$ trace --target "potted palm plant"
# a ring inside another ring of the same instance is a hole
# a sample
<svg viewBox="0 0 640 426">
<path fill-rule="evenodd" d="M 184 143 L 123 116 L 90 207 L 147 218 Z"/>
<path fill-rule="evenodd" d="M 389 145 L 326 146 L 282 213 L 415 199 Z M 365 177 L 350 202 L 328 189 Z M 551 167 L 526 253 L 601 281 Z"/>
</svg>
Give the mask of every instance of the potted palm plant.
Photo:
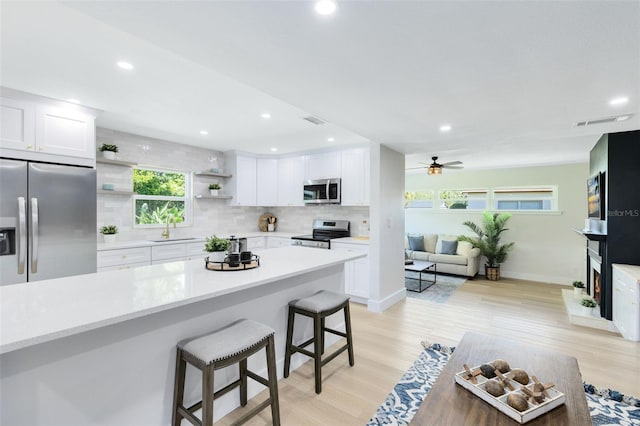
<svg viewBox="0 0 640 426">
<path fill-rule="evenodd" d="M 216 237 L 216 235 L 212 235 L 206 239 L 205 247 L 205 251 L 211 253 L 209 259 L 214 262 L 223 262 L 230 247 L 230 240 Z"/>
<path fill-rule="evenodd" d="M 106 159 L 114 160 L 115 159 L 115 155 L 118 151 L 118 149 L 117 145 L 111 144 L 102 144 L 99 149 L 102 153 L 103 157 Z"/>
<path fill-rule="evenodd" d="M 582 294 L 584 290 L 585 286 L 583 282 L 581 281 L 574 281 L 572 284 L 574 288 L 574 296 L 576 297 L 580 297 Z"/>
<path fill-rule="evenodd" d="M 217 196 L 219 195 L 219 191 L 221 188 L 221 186 L 217 183 L 213 183 L 209 185 L 210 194 L 213 196 Z"/>
<path fill-rule="evenodd" d="M 470 221 L 462 223 L 473 231 L 478 237 L 471 237 L 463 235 L 458 237 L 458 241 L 467 241 L 479 248 L 481 254 L 486 257 L 485 271 L 485 275 L 488 280 L 500 280 L 500 264 L 505 261 L 514 244 L 513 242 L 502 244 L 500 243 L 502 233 L 508 230 L 505 226 L 511 215 L 510 213 L 495 213 L 483 212 L 482 227 Z"/>
<path fill-rule="evenodd" d="M 101 227 L 100 232 L 103 235 L 104 241 L 106 244 L 114 243 L 116 239 L 116 234 L 118 233 L 118 229 L 117 226 L 113 225 L 106 225 Z"/>
</svg>

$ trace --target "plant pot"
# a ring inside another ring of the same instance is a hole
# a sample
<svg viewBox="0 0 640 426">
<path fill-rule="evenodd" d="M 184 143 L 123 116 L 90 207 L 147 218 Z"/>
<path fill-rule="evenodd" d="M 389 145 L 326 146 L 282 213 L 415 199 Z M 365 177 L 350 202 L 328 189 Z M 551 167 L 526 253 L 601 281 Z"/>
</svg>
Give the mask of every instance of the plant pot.
<svg viewBox="0 0 640 426">
<path fill-rule="evenodd" d="M 574 287 L 574 297 L 579 298 L 580 298 L 583 296 L 584 288 L 582 288 Z"/>
<path fill-rule="evenodd" d="M 219 190 L 213 189 L 210 190 L 210 195 L 213 196 L 218 196 L 219 194 Z"/>
<path fill-rule="evenodd" d="M 226 252 L 224 251 L 220 251 L 216 252 L 210 252 L 209 255 L 209 260 L 213 262 L 222 262 L 225 260 L 226 256 Z"/>
<path fill-rule="evenodd" d="M 500 266 L 493 267 L 491 266 L 485 265 L 485 276 L 487 280 L 496 281 L 500 280 Z"/>
<path fill-rule="evenodd" d="M 111 244 L 116 242 L 116 234 L 103 234 L 104 242 L 107 244 Z"/>
<path fill-rule="evenodd" d="M 113 151 L 102 151 L 103 157 L 103 158 L 111 160 L 115 160 L 116 158 L 116 153 Z"/>
<path fill-rule="evenodd" d="M 595 308 L 583 306 L 582 305 L 580 306 L 582 314 L 586 316 L 592 316 Z"/>
</svg>

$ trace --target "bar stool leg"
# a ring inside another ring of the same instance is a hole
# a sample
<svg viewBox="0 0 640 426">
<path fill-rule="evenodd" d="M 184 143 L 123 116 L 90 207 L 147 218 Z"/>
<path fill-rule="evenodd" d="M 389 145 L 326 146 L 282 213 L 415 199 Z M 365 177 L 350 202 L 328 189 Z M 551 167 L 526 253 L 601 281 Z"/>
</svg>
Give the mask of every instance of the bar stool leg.
<svg viewBox="0 0 640 426">
<path fill-rule="evenodd" d="M 202 372 L 203 377 L 202 380 L 202 426 L 213 426 L 213 401 L 214 397 L 213 393 L 214 377 L 214 366 L 212 363 L 211 365 L 205 366 Z"/>
<path fill-rule="evenodd" d="M 321 364 L 322 349 L 321 347 L 323 338 L 322 337 L 323 331 L 320 317 L 320 313 L 315 313 L 313 317 L 314 327 L 314 358 L 315 380 L 315 390 L 316 394 L 320 394 L 322 389 L 321 369 L 322 363 Z"/>
<path fill-rule="evenodd" d="M 247 358 L 240 360 L 239 365 L 240 379 L 241 381 L 240 386 L 240 402 L 242 407 L 246 406 L 247 402 Z"/>
<path fill-rule="evenodd" d="M 275 348 L 275 341 L 273 336 L 270 336 L 266 347 L 267 364 L 270 398 L 271 402 L 272 422 L 274 426 L 280 426 L 279 398 L 278 393 L 277 373 L 276 369 Z"/>
<path fill-rule="evenodd" d="M 293 309 L 290 305 L 289 307 L 287 331 L 285 356 L 284 367 L 284 378 L 287 378 L 289 376 L 290 368 L 290 362 L 292 351 L 292 343 L 294 324 L 294 318 L 295 314 Z"/>
<path fill-rule="evenodd" d="M 179 426 L 183 417 L 178 411 L 178 407 L 183 406 L 184 391 L 186 367 L 186 363 L 182 356 L 182 350 L 178 348 L 176 352 L 176 365 L 174 387 L 174 396 L 172 416 L 172 426 Z"/>
<path fill-rule="evenodd" d="M 324 354 L 325 352 L 325 328 L 326 330 L 325 323 L 325 319 L 324 315 L 321 319 L 321 337 L 320 335 L 321 343 L 321 354 Z"/>
<path fill-rule="evenodd" d="M 347 301 L 344 308 L 345 324 L 346 330 L 348 349 L 349 362 L 350 366 L 354 366 L 354 356 L 352 336 L 351 327 L 349 302 Z"/>
</svg>

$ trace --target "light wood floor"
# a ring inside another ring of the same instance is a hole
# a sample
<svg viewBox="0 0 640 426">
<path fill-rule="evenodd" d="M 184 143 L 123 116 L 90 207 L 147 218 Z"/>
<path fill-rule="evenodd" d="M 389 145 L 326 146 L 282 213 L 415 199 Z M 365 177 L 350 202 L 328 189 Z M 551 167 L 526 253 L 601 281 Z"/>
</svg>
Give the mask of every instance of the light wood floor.
<svg viewBox="0 0 640 426">
<path fill-rule="evenodd" d="M 584 380 L 600 387 L 608 387 L 640 397 L 640 343 L 629 342 L 612 333 L 571 325 L 564 310 L 560 286 L 506 279 L 495 283 L 477 278 L 466 282 L 444 305 L 408 298 L 381 314 L 370 313 L 364 305 L 352 304 L 351 310 L 355 352 L 355 366 L 350 368 L 345 353 L 323 367 L 323 391 L 321 395 L 314 394 L 312 363 L 308 362 L 279 383 L 280 409 L 282 425 L 364 425 L 401 376 L 412 364 L 421 350 L 420 340 L 455 345 L 466 331 L 475 331 L 562 352 L 577 358 Z M 272 423 L 268 408 L 247 424 L 267 425 Z M 238 409 L 222 420 L 219 424 L 228 424 L 241 413 Z M 262 400 L 264 392 L 249 403 Z"/>
</svg>

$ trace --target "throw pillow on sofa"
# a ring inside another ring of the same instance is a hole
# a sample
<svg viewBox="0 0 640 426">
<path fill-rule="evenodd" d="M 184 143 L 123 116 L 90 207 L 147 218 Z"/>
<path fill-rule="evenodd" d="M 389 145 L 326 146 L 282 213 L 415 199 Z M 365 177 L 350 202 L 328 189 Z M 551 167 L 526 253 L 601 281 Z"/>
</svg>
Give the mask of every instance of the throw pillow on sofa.
<svg viewBox="0 0 640 426">
<path fill-rule="evenodd" d="M 424 242 L 423 236 L 408 236 L 409 248 L 410 250 L 415 251 L 425 251 Z"/>
<path fill-rule="evenodd" d="M 466 241 L 458 241 L 457 250 L 457 254 L 459 255 L 468 256 L 470 252 L 473 248 L 472 244 Z"/>
<path fill-rule="evenodd" d="M 457 253 L 458 242 L 457 240 L 451 241 L 444 241 L 443 239 L 441 246 L 441 254 L 445 254 L 454 255 Z"/>
</svg>

